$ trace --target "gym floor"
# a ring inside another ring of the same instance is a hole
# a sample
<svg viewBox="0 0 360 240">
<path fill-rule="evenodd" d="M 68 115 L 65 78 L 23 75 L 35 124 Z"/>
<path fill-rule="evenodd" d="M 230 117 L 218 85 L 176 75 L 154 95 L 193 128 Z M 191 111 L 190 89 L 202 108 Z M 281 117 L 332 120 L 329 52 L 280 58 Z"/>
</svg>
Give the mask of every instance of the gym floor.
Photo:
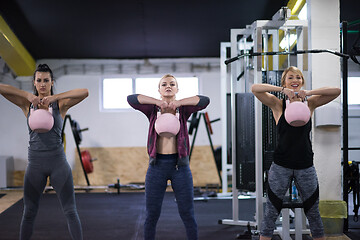
<svg viewBox="0 0 360 240">
<path fill-rule="evenodd" d="M 246 228 L 244 227 L 221 225 L 217 224 L 217 220 L 222 219 L 229 214 L 231 215 L 231 200 L 221 203 L 218 201 L 213 200 L 211 201 L 196 202 L 196 209 L 198 221 L 200 239 L 218 239 L 236 239 L 237 234 L 245 233 Z M 21 188 L 13 188 L 15 189 L 0 190 L 0 221 L 2 216 L 8 216 L 6 213 L 2 214 L 5 210 L 14 205 L 20 206 L 22 198 L 23 192 Z M 80 201 L 85 196 L 96 199 L 99 195 L 98 193 L 113 193 L 107 196 L 116 197 L 115 202 L 126 199 L 128 192 L 132 197 L 136 191 L 142 200 L 143 196 L 143 190 L 122 191 L 123 195 L 117 195 L 117 189 L 99 188 L 91 190 L 91 192 L 87 194 L 80 194 L 86 192 L 83 190 L 77 190 L 76 193 Z M 159 220 L 159 225 L 167 225 L 167 228 L 171 228 L 171 225 L 174 224 L 174 216 L 176 219 L 176 209 L 170 206 L 174 201 L 171 189 L 169 187 L 168 193 L 164 200 L 164 209 L 162 213 L 162 220 Z M 343 240 L 354 239 L 360 239 L 360 223 L 354 223 L 350 218 L 349 221 L 349 232 L 341 236 L 333 237 L 327 237 L 328 240 L 343 239 Z M 54 201 L 52 205 L 56 205 L 57 201 L 55 200 L 54 191 L 47 191 L 45 198 Z M 79 215 L 84 218 L 92 212 L 84 213 L 84 206 L 78 206 L 79 210 Z M 250 210 L 248 214 L 251 219 L 251 203 L 247 202 L 242 202 L 242 204 L 248 211 L 250 207 Z M 12 229 L 6 229 L 6 231 L 13 231 L 15 236 L 17 234 L 18 224 L 12 224 Z M 140 206 L 127 206 L 128 209 L 133 209 L 136 222 L 139 221 L 136 216 L 137 213 L 135 209 Z M 161 239 L 168 239 L 166 234 L 159 229 L 159 235 L 162 234 Z M 0 239 L 7 239 L 9 240 L 17 238 L 6 238 L 0 233 Z M 131 202 L 132 201 L 123 203 L 127 204 L 140 204 L 135 201 Z M 131 239 L 142 239 L 142 235 L 138 234 L 137 238 L 131 237 Z M 280 240 L 279 236 L 275 235 L 273 239 L 276 240 Z M 38 218 L 42 218 L 45 216 L 39 212 Z M 302 239 L 312 239 L 308 236 L 304 235 Z M 17 219 L 21 215 L 21 211 L 17 215 Z M 88 225 L 85 220 L 83 226 Z M 139 228 L 140 229 L 143 223 L 140 223 Z M 109 221 L 104 219 L 103 220 L 99 219 L 101 221 Z M 84 238 L 86 235 L 84 228 Z M 36 221 L 38 222 L 42 221 L 40 219 Z M 44 204 L 43 208 L 47 206 Z M 142 216 L 140 222 L 141 221 L 143 221 Z M 127 223 L 130 224 L 131 220 Z"/>
</svg>

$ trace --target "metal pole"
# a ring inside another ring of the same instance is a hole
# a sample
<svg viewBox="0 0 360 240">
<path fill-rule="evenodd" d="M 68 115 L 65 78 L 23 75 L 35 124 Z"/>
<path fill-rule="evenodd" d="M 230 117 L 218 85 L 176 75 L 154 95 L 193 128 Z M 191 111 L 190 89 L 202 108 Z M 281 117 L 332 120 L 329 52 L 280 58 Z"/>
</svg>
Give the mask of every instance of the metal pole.
<svg viewBox="0 0 360 240">
<path fill-rule="evenodd" d="M 205 113 L 200 113 L 200 118 L 202 114 L 202 117 L 203 115 L 204 120 L 207 133 L 210 144 L 210 145 L 214 159 L 215 164 L 216 162 L 215 152 L 213 144 L 211 137 L 211 134 L 209 128 L 209 127 L 206 120 Z M 216 166 L 220 182 L 222 183 L 222 179 L 220 171 L 220 168 L 219 170 L 216 164 Z"/>
<path fill-rule="evenodd" d="M 222 151 L 221 155 L 222 167 L 222 193 L 225 194 L 228 192 L 228 165 L 227 161 L 228 157 L 228 147 L 227 140 L 229 136 L 227 136 L 228 121 L 227 117 L 227 108 L 228 78 L 227 70 L 228 66 L 224 64 L 224 62 L 227 56 L 227 51 L 231 46 L 229 42 L 221 43 L 220 61 L 221 79 L 221 115 L 222 123 L 221 121 L 222 137 Z"/>
<path fill-rule="evenodd" d="M 348 172 L 349 167 L 348 162 L 348 62 L 347 58 L 343 58 L 342 64 L 343 92 L 343 200 L 346 202 L 348 210 L 348 187 L 347 180 L 348 180 L 346 175 Z M 342 53 L 347 54 L 347 23 L 345 20 L 342 24 L 341 39 L 342 49 Z M 344 221 L 344 231 L 347 232 L 348 230 L 348 217 Z"/>
<path fill-rule="evenodd" d="M 199 123 L 201 119 L 201 116 L 199 116 L 197 124 L 193 138 L 190 150 L 189 158 L 189 162 L 191 159 L 192 153 L 196 137 L 198 129 Z"/>
</svg>

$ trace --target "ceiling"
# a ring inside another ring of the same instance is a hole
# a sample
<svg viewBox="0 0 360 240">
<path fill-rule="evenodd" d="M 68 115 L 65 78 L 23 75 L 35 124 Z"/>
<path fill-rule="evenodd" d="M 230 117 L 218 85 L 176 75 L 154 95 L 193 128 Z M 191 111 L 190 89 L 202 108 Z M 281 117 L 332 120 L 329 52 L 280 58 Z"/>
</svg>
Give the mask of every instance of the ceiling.
<svg viewBox="0 0 360 240">
<path fill-rule="evenodd" d="M 52 59 L 133 59 L 156 58 L 209 57 L 220 57 L 220 42 L 229 42 L 231 28 L 243 28 L 256 20 L 269 20 L 282 6 L 286 6 L 288 1 L 263 0 L 151 0 L 88 0 L 84 1 L 76 0 L 61 0 L 57 1 L 35 0 L 0 0 L 0 13 L 7 23 L 35 60 L 47 58 Z M 341 0 L 340 18 L 350 22 L 360 19 L 360 0 Z M 355 38 L 354 33 L 350 40 Z"/>
</svg>

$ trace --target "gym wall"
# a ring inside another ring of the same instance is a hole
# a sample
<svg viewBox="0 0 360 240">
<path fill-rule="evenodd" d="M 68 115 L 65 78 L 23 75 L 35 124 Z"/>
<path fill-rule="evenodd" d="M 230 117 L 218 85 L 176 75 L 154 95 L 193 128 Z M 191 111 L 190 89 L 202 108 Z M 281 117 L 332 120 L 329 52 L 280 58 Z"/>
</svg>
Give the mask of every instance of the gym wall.
<svg viewBox="0 0 360 240">
<path fill-rule="evenodd" d="M 76 74 L 70 75 L 56 76 L 55 91 L 57 93 L 76 88 L 89 88 L 89 97 L 78 105 L 69 110 L 72 119 L 77 121 L 81 128 L 89 128 L 89 131 L 82 132 L 83 139 L 80 146 L 82 148 L 125 148 L 130 149 L 134 147 L 142 148 L 146 147 L 148 129 L 148 119 L 140 112 L 132 109 L 122 112 L 100 112 L 100 85 L 103 76 L 93 73 L 86 75 Z M 0 107 L 2 112 L 7 114 L 1 114 L 0 123 L 0 131 L 2 136 L 0 139 L 0 149 L 1 155 L 13 156 L 15 160 L 15 171 L 24 171 L 27 164 L 27 149 L 29 137 L 25 118 L 21 110 L 3 98 L 0 98 Z M 215 70 L 217 71 L 192 73 L 181 72 L 181 73 L 171 72 L 176 76 L 195 76 L 199 77 L 200 84 L 199 88 L 200 94 L 210 96 L 211 102 L 205 111 L 207 111 L 211 120 L 220 117 L 220 69 Z M 75 142 L 71 130 L 69 122 L 68 121 L 65 129 L 66 139 L 66 151 L 67 159 L 74 170 L 77 155 Z M 198 146 L 209 146 L 209 142 L 205 128 L 204 122 L 200 123 L 195 145 Z M 221 121 L 212 124 L 213 131 L 212 140 L 214 145 L 220 145 L 221 141 Z M 24 90 L 31 91 L 31 84 L 26 82 Z M 126 77 L 148 76 L 146 75 L 128 74 Z M 56 66 L 52 59 L 51 67 Z M 164 74 L 160 73 L 156 75 L 160 77 Z M 98 165 L 101 161 L 98 155 L 98 161 Z M 123 77 L 123 75 L 116 75 L 116 77 Z M 61 61 L 57 64 L 60 65 Z"/>
</svg>

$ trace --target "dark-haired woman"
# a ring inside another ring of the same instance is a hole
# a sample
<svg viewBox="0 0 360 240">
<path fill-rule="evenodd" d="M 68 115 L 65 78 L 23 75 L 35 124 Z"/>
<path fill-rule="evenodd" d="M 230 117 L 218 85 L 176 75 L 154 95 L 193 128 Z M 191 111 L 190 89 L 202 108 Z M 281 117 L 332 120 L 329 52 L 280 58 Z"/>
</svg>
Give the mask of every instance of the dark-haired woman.
<svg viewBox="0 0 360 240">
<path fill-rule="evenodd" d="M 21 108 L 25 116 L 29 117 L 30 108 L 36 107 L 40 109 L 48 109 L 50 105 L 53 110 L 54 125 L 51 130 L 45 133 L 38 133 L 28 128 L 30 137 L 28 151 L 28 165 L 25 173 L 24 182 L 24 210 L 20 228 L 20 240 L 30 239 L 32 235 L 35 218 L 37 214 L 39 205 L 39 201 L 47 182 L 48 176 L 56 192 L 67 220 L 69 231 L 72 239 L 82 239 L 82 229 L 80 220 L 76 208 L 72 174 L 71 169 L 66 159 L 62 142 L 61 135 L 63 120 L 69 108 L 79 103 L 88 96 L 88 89 L 76 89 L 57 94 L 53 93 L 54 78 L 51 69 L 45 64 L 40 64 L 35 71 L 33 77 L 34 93 L 32 94 L 9 85 L 0 84 L 0 93 L 8 100 Z"/>
</svg>

